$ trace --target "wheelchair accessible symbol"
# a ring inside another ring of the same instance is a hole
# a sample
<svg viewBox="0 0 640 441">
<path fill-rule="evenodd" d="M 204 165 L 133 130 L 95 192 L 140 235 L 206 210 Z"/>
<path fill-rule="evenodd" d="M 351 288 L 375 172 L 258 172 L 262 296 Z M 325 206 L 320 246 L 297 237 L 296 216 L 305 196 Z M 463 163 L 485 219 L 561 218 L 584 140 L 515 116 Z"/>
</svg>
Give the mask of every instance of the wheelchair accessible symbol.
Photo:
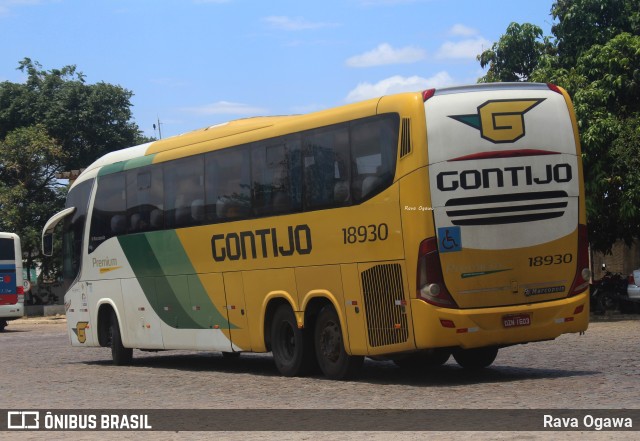
<svg viewBox="0 0 640 441">
<path fill-rule="evenodd" d="M 448 252 L 462 251 L 461 234 L 461 230 L 459 226 L 455 226 L 453 227 L 448 227 L 438 228 L 438 232 L 439 250 L 441 253 Z"/>
</svg>

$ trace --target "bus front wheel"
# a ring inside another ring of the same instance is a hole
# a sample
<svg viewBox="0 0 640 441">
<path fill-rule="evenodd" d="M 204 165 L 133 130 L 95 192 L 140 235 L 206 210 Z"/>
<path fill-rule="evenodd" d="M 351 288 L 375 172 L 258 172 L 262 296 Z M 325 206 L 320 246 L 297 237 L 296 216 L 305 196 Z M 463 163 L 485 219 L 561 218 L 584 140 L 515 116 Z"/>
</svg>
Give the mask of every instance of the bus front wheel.
<svg viewBox="0 0 640 441">
<path fill-rule="evenodd" d="M 276 311 L 273 317 L 271 329 L 271 346 L 272 352 L 277 369 L 283 375 L 289 377 L 306 375 L 312 368 L 314 362 L 313 345 L 313 340 L 308 336 L 309 332 L 297 326 L 297 321 L 293 312 L 289 305 L 281 305 Z"/>
<path fill-rule="evenodd" d="M 356 375 L 362 365 L 364 360 L 364 356 L 352 356 L 346 353 L 344 346 L 339 318 L 334 308 L 330 306 L 325 306 L 320 312 L 316 320 L 315 333 L 315 345 L 317 361 L 322 371 L 327 378 L 338 380 L 348 379 Z"/>
<path fill-rule="evenodd" d="M 496 358 L 498 353 L 498 347 L 482 347 L 484 348 L 460 349 L 453 351 L 453 357 L 460 366 L 466 369 L 476 370 L 485 368 L 492 364 Z"/>
<path fill-rule="evenodd" d="M 130 364 L 132 360 L 133 350 L 132 348 L 125 348 L 122 343 L 120 329 L 117 317 L 114 311 L 112 311 L 108 333 L 109 341 L 109 345 L 111 348 L 113 363 L 120 366 Z"/>
</svg>

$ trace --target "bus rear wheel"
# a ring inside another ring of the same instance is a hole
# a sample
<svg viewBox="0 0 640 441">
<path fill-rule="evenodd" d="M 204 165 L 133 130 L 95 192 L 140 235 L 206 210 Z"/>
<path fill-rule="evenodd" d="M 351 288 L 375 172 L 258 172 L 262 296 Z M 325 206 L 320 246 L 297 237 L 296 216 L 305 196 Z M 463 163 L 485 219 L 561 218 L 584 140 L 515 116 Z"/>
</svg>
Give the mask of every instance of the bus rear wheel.
<svg viewBox="0 0 640 441">
<path fill-rule="evenodd" d="M 314 364 L 313 341 L 310 337 L 308 331 L 301 329 L 297 326 L 297 321 L 293 312 L 289 305 L 281 305 L 276 311 L 273 317 L 271 329 L 271 346 L 272 352 L 277 369 L 283 375 L 288 377 L 308 375 Z"/>
<path fill-rule="evenodd" d="M 111 313 L 110 323 L 108 331 L 109 345 L 111 348 L 113 363 L 118 366 L 131 364 L 133 355 L 133 348 L 125 348 L 122 343 L 120 329 L 117 317 L 113 310 Z"/>
<path fill-rule="evenodd" d="M 466 369 L 475 370 L 486 368 L 492 364 L 496 358 L 498 353 L 498 347 L 482 347 L 484 348 L 461 349 L 453 351 L 453 357 L 460 366 Z"/>
<path fill-rule="evenodd" d="M 332 306 L 325 306 L 320 312 L 317 317 L 314 336 L 315 340 L 316 357 L 320 368 L 326 377 L 330 379 L 339 380 L 347 379 L 356 375 L 360 369 L 364 360 L 364 356 L 352 356 L 346 353 L 344 346 L 339 318 L 335 310 Z"/>
</svg>

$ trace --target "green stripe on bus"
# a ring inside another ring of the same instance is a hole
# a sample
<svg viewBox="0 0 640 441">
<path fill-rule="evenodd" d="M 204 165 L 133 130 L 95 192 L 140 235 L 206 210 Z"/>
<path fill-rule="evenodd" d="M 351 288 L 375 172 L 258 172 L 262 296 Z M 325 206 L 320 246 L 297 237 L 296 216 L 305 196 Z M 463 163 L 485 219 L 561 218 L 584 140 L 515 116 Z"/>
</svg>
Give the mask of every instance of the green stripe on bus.
<svg viewBox="0 0 640 441">
<path fill-rule="evenodd" d="M 213 328 L 216 324 L 222 328 L 238 329 L 227 321 L 225 315 L 221 314 L 212 302 L 189 260 L 174 230 L 124 236 L 118 238 L 124 252 L 127 257 L 147 299 L 158 316 L 168 325 L 175 328 L 192 329 L 202 329 Z"/>
<path fill-rule="evenodd" d="M 106 165 L 101 168 L 98 173 L 98 176 L 102 176 L 119 172 L 123 170 L 124 166 L 124 162 L 118 162 L 118 163 Z"/>
<path fill-rule="evenodd" d="M 102 176 L 132 169 L 143 167 L 152 164 L 154 158 L 157 154 L 152 154 L 135 158 L 125 161 L 121 161 L 116 163 L 103 166 L 98 173 L 98 176 Z"/>
<path fill-rule="evenodd" d="M 154 158 L 157 154 L 152 154 L 150 155 L 143 156 L 136 158 L 131 159 L 124 162 L 124 170 L 128 170 L 145 166 L 152 164 Z"/>
</svg>

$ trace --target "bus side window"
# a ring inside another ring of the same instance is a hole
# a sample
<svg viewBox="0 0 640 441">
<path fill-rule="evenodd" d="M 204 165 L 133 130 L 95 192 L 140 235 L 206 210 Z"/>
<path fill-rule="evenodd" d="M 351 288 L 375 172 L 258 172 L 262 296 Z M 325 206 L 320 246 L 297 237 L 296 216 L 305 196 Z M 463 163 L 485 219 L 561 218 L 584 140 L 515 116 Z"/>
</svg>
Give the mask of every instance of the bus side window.
<svg viewBox="0 0 640 441">
<path fill-rule="evenodd" d="M 127 185 L 127 205 L 128 233 L 134 233 L 161 229 L 163 226 L 163 187 L 162 183 L 163 178 L 162 167 L 157 165 L 152 165 L 145 168 L 129 170 L 126 175 Z"/>
<path fill-rule="evenodd" d="M 169 228 L 177 228 L 198 225 L 204 223 L 204 155 L 198 155 L 165 163 L 164 171 L 165 225 Z"/>
<path fill-rule="evenodd" d="M 387 188 L 393 181 L 395 167 L 399 125 L 399 118 L 397 114 L 388 114 L 353 122 L 351 128 L 352 167 L 354 176 L 353 183 L 354 200 L 359 201 L 367 199 Z"/>
<path fill-rule="evenodd" d="M 250 150 L 244 147 L 211 152 L 205 156 L 205 188 L 206 198 L 205 215 L 208 222 L 214 222 L 246 218 L 251 215 L 250 171 Z"/>
<path fill-rule="evenodd" d="M 300 211 L 301 207 L 301 197 L 302 187 L 301 183 L 300 150 L 300 144 L 296 135 L 288 139 L 281 138 L 258 143 L 252 148 L 252 180 L 253 206 L 255 214 L 259 216 L 271 214 L 288 213 Z"/>
<path fill-rule="evenodd" d="M 344 205 L 350 203 L 349 178 L 349 133 L 347 124 L 342 124 L 328 128 L 315 130 L 305 133 L 303 144 L 304 148 L 304 157 L 303 161 L 305 190 L 304 192 L 305 208 L 310 209 Z"/>
<path fill-rule="evenodd" d="M 92 215 L 90 231 L 89 250 L 90 252 L 96 249 L 101 243 L 110 238 L 127 232 L 126 213 L 125 180 L 125 173 L 115 173 L 100 177 L 97 184 L 97 188 Z"/>
</svg>

